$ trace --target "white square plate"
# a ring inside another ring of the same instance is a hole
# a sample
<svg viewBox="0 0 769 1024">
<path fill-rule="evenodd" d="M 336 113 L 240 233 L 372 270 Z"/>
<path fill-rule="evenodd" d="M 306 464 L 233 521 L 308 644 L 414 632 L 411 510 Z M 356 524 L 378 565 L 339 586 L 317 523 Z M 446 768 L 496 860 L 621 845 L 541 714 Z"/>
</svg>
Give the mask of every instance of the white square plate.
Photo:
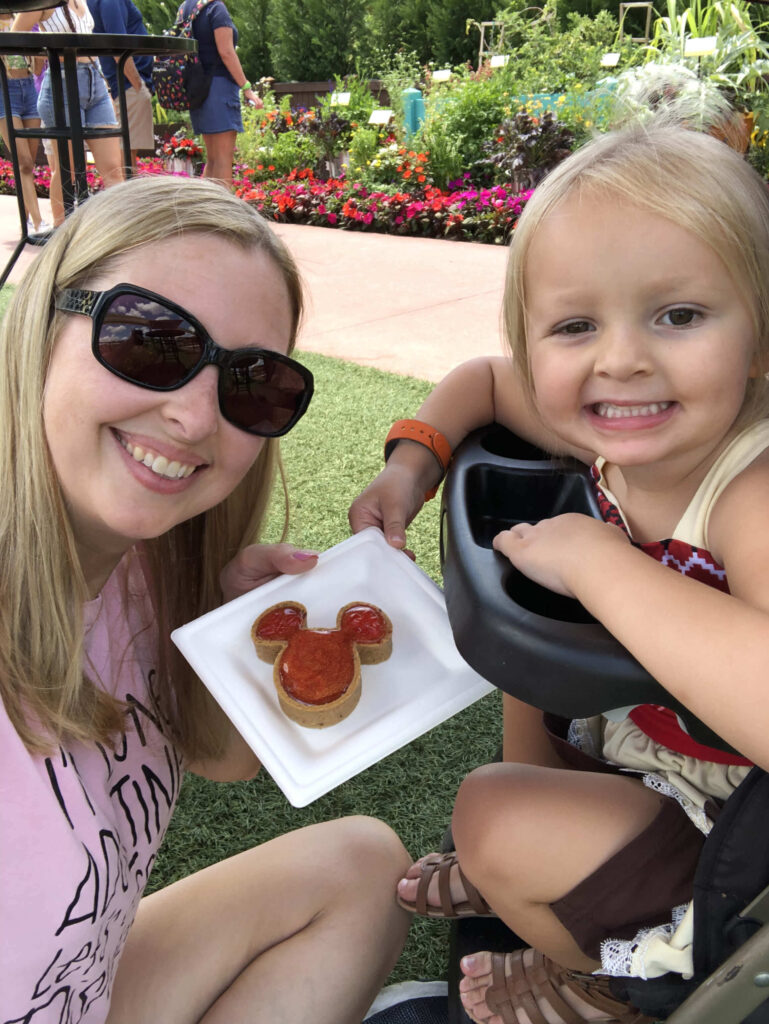
<svg viewBox="0 0 769 1024">
<path fill-rule="evenodd" d="M 455 647 L 441 590 L 405 554 L 390 547 L 379 530 L 371 527 L 322 553 L 315 568 L 302 576 L 282 576 L 175 630 L 171 637 L 293 806 L 302 808 L 492 691 L 494 687 L 468 666 Z M 258 659 L 250 637 L 251 624 L 266 607 L 284 600 L 295 600 L 307 606 L 309 627 L 335 627 L 338 609 L 354 600 L 372 603 L 384 609 L 393 623 L 393 651 L 388 661 L 362 667 L 362 694 L 356 709 L 342 722 L 324 729 L 307 729 L 289 720 L 280 709 L 273 682 L 273 665 Z"/>
</svg>

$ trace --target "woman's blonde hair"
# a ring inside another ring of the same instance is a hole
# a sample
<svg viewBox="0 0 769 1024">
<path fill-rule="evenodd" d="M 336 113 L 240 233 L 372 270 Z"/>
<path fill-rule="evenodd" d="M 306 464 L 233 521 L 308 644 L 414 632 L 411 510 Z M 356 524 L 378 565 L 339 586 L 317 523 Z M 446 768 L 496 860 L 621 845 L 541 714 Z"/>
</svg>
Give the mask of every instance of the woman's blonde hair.
<svg viewBox="0 0 769 1024">
<path fill-rule="evenodd" d="M 182 236 L 191 247 L 205 246 L 205 235 L 220 237 L 248 252 L 266 253 L 280 269 L 287 288 L 292 320 L 289 352 L 293 348 L 302 312 L 302 289 L 296 266 L 287 249 L 252 207 L 211 181 L 145 175 L 93 196 L 58 229 L 17 289 L 0 328 L 0 522 L 0 694 L 10 718 L 29 750 L 44 751 L 61 738 L 108 742 L 124 727 L 123 706 L 84 675 L 82 606 L 88 596 L 64 502 L 50 457 L 42 419 L 43 393 L 51 354 L 66 314 L 54 311 L 54 299 L 63 289 L 85 287 L 132 249 Z M 267 441 L 245 478 L 223 503 L 142 546 L 160 630 L 157 698 L 160 712 L 170 722 L 174 737 L 187 757 L 217 756 L 223 746 L 226 724 L 222 714 L 168 639 L 171 629 L 222 603 L 218 580 L 221 567 L 244 545 L 257 540 L 279 461 L 278 441 Z"/>
<path fill-rule="evenodd" d="M 527 203 L 515 229 L 508 260 L 503 308 L 504 329 L 516 368 L 533 396 L 526 337 L 526 267 L 529 249 L 539 225 L 561 203 L 575 194 L 602 201 L 627 203 L 664 218 L 691 232 L 715 251 L 753 312 L 757 345 L 756 359 L 763 372 L 747 383 L 745 401 L 738 421 L 742 426 L 769 414 L 769 386 L 764 374 L 769 368 L 769 194 L 766 183 L 733 149 L 707 134 L 665 123 L 661 115 L 654 124 L 635 124 L 600 137 L 582 147 L 554 169 L 537 189 Z M 633 246 L 633 237 L 627 239 L 628 248 Z"/>
</svg>

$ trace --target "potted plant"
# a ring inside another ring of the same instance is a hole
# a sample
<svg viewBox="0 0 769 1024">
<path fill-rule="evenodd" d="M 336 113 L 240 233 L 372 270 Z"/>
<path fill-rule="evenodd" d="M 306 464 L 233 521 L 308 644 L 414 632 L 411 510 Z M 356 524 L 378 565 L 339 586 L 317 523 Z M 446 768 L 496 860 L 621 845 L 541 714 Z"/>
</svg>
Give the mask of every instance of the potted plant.
<svg viewBox="0 0 769 1024">
<path fill-rule="evenodd" d="M 193 176 L 203 157 L 203 150 L 196 140 L 187 136 L 183 132 L 179 132 L 160 145 L 159 154 L 163 159 L 166 169 L 172 173 L 179 173 Z"/>
</svg>

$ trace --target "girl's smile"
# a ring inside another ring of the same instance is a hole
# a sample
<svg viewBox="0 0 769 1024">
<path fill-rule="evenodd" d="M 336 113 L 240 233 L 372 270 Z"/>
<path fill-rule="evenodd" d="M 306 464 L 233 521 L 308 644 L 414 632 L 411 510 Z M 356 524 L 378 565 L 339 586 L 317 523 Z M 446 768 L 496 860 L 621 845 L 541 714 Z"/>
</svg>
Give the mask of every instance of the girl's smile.
<svg viewBox="0 0 769 1024">
<path fill-rule="evenodd" d="M 219 412 L 217 366 L 207 366 L 179 390 L 164 392 L 147 390 L 119 378 L 98 363 L 91 351 L 92 320 L 83 315 L 67 315 L 54 349 L 44 394 L 44 421 L 49 448 L 66 501 L 87 576 L 96 580 L 110 570 L 128 547 L 137 540 L 153 538 L 220 503 L 237 486 L 262 449 L 265 440 L 231 425 Z M 279 270 L 265 253 L 242 249 L 217 237 L 187 235 L 137 249 L 111 266 L 108 271 L 86 285 L 103 291 L 119 282 L 133 283 L 161 294 L 196 317 L 220 345 L 230 349 L 256 346 L 286 354 L 290 342 L 291 316 L 287 289 Z"/>
<path fill-rule="evenodd" d="M 589 194 L 567 198 L 542 221 L 531 241 L 525 275 L 527 343 L 537 404 L 546 424 L 571 446 L 600 455 L 626 472 L 654 465 L 657 473 L 665 467 L 679 480 L 710 465 L 742 409 L 748 376 L 752 375 L 756 344 L 753 311 L 715 252 L 695 235 L 667 219 L 611 197 L 595 198 Z"/>
</svg>

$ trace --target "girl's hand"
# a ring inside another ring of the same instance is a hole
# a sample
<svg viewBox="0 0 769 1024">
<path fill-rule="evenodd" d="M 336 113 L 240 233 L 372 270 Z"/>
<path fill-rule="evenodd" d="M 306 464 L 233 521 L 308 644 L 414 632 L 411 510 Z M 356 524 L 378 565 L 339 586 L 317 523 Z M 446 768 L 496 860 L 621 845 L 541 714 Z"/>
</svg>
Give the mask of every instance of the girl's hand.
<svg viewBox="0 0 769 1024">
<path fill-rule="evenodd" d="M 348 517 L 353 534 L 373 525 L 381 529 L 388 543 L 395 548 L 403 549 L 413 558 L 413 553 L 405 549 L 406 539 L 406 528 L 424 504 L 425 491 L 413 474 L 393 463 L 388 465 L 354 501 L 350 507 Z"/>
<path fill-rule="evenodd" d="M 220 583 L 225 603 L 257 587 L 282 574 L 300 574 L 312 568 L 317 564 L 318 553 L 299 549 L 292 545 L 283 543 L 268 545 L 252 545 L 243 549 L 225 566 L 220 575 Z"/>
<path fill-rule="evenodd" d="M 618 545 L 629 545 L 629 539 L 622 529 L 582 514 L 570 513 L 543 520 L 534 525 L 522 523 L 500 533 L 494 538 L 493 548 L 508 557 L 516 568 L 533 581 L 559 594 L 578 599 L 580 573 L 585 573 L 592 568 L 605 573 L 610 567 L 611 552 Z"/>
</svg>

